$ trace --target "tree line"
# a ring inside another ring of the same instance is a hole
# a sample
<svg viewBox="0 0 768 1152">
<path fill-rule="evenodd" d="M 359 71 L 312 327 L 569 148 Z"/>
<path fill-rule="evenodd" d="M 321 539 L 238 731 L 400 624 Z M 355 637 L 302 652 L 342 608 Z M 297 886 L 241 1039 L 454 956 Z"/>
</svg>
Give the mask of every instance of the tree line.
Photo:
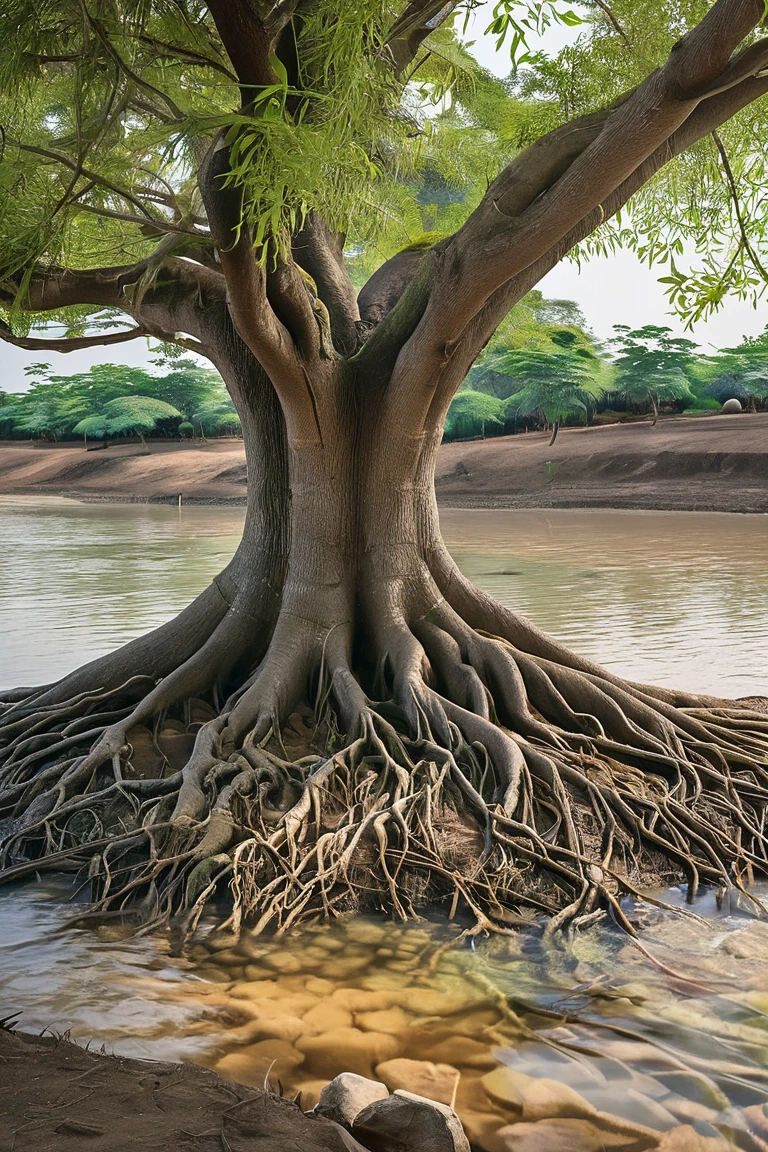
<svg viewBox="0 0 768 1152">
<path fill-rule="evenodd" d="M 446 440 L 502 435 L 544 426 L 551 428 L 553 441 L 560 425 L 611 421 L 628 415 L 651 416 L 654 423 L 662 411 L 695 415 L 718 410 L 727 399 L 735 398 L 753 412 L 768 401 L 768 328 L 759 336 L 746 338 L 737 346 L 706 354 L 691 340 L 677 336 L 666 326 L 648 325 L 635 329 L 616 324 L 613 337 L 601 343 L 592 335 L 578 306 L 573 301 L 547 300 L 539 291 L 533 291 L 508 315 L 478 360 L 450 406 L 445 429 Z"/>
<path fill-rule="evenodd" d="M 240 434 L 240 420 L 220 375 L 190 358 L 161 354 L 152 361 L 152 369 L 109 363 L 97 365 L 84 372 L 66 376 L 55 374 L 48 363 L 34 363 L 24 370 L 30 381 L 28 391 L 8 394 L 0 391 L 0 437 L 16 439 L 32 438 L 55 442 L 80 438 L 107 443 L 114 438 L 129 436 L 147 437 L 200 438 Z"/>
<path fill-rule="evenodd" d="M 503 435 L 544 427 L 551 428 L 553 441 L 561 425 L 611 421 L 628 415 L 658 417 L 661 412 L 695 415 L 718 410 L 727 399 L 735 398 L 752 411 L 768 403 L 768 325 L 762 335 L 746 338 L 737 346 L 705 354 L 694 341 L 674 335 L 666 326 L 647 325 L 637 329 L 616 325 L 613 338 L 600 343 L 590 331 L 578 305 L 573 301 L 548 299 L 535 289 L 512 311 L 483 352 L 450 405 L 443 438 L 447 440 Z M 109 362 L 70 376 L 55 375 L 48 363 L 35 363 L 24 369 L 31 382 L 26 392 L 0 393 L 0 437 L 18 439 L 106 441 L 123 436 L 193 438 L 240 435 L 240 420 L 219 373 L 190 359 L 161 354 L 152 362 L 153 370 Z"/>
</svg>

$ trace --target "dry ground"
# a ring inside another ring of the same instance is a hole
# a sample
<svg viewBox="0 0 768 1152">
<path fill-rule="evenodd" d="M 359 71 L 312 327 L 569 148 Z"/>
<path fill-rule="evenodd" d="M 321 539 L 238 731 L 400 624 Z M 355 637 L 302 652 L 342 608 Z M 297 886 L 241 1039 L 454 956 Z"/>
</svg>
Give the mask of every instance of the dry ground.
<svg viewBox="0 0 768 1152">
<path fill-rule="evenodd" d="M 648 422 L 563 430 L 551 448 L 548 434 L 539 433 L 444 445 L 440 452 L 436 490 L 444 507 L 601 507 L 768 512 L 768 413 L 750 415 L 663 419 L 653 429 Z M 246 473 L 241 440 L 217 440 L 200 443 L 152 442 L 147 454 L 139 443 L 112 444 L 107 450 L 86 452 L 81 444 L 53 445 L 0 442 L 0 494 L 54 495 L 93 499 L 175 502 L 181 493 L 186 501 L 214 503 L 244 502 Z"/>
<path fill-rule="evenodd" d="M 36 1037 L 0 1030 L 0 1148 L 5 1152 L 168 1152 L 332 1152 L 346 1152 L 350 1141 L 334 1123 L 306 1116 L 292 1103 L 250 1088 L 222 1080 L 215 1072 L 189 1064 L 167 1064 L 107 1056 L 89 1051 L 52 1036 Z"/>
</svg>

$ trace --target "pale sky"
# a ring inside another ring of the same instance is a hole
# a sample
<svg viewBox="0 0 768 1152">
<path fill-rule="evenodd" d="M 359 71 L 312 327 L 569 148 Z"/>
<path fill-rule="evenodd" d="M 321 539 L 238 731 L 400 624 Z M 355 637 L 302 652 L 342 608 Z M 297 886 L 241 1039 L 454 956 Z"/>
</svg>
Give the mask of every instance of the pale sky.
<svg viewBox="0 0 768 1152">
<path fill-rule="evenodd" d="M 573 299 L 580 305 L 589 325 L 600 339 L 610 337 L 614 323 L 635 327 L 644 324 L 667 324 L 670 328 L 695 340 L 706 350 L 737 344 L 744 335 L 757 335 L 768 325 L 768 304 L 764 303 L 755 310 L 749 303 L 727 299 L 718 313 L 685 334 L 683 322 L 669 312 L 669 305 L 657 277 L 664 274 L 664 269 L 651 270 L 630 253 L 623 251 L 608 257 L 594 257 L 580 268 L 565 260 L 537 285 L 547 297 Z M 62 375 L 83 371 L 93 364 L 109 362 L 136 365 L 148 364 L 150 356 L 145 339 L 138 339 L 132 343 L 67 354 L 51 352 L 28 352 L 0 343 L 0 390 L 17 391 L 26 388 L 23 366 L 40 361 L 51 362 L 55 372 Z M 509 62 L 506 49 L 496 54 L 494 38 L 482 35 L 490 20 L 495 0 L 487 0 L 472 16 L 467 36 L 475 41 L 471 53 L 488 69 L 501 76 L 509 74 Z M 548 30 L 542 39 L 529 41 L 531 47 L 552 54 L 576 38 L 580 29 L 558 26 Z"/>
</svg>

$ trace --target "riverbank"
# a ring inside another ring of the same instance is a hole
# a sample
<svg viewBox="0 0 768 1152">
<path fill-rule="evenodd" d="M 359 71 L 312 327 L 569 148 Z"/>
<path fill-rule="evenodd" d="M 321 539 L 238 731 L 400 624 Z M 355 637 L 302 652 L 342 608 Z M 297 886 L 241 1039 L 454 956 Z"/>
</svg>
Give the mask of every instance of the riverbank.
<svg viewBox="0 0 768 1152">
<path fill-rule="evenodd" d="M 439 455 L 436 479 L 437 496 L 443 507 L 514 508 L 610 508 L 739 512 L 768 512 L 768 413 L 663 419 L 653 429 L 648 422 L 562 430 L 551 447 L 548 434 L 538 433 L 443 445 Z M 230 439 L 188 443 L 153 441 L 146 452 L 140 444 L 112 444 L 107 450 L 86 452 L 80 444 L 53 445 L 0 442 L 0 494 L 64 496 L 76 499 L 176 503 L 180 494 L 186 503 L 243 504 L 246 497 L 246 469 L 242 442 Z"/>
<path fill-rule="evenodd" d="M 0 1030 L 0 1083 L 3 1087 L 0 1108 L 0 1147 L 18 1152 L 62 1152 L 90 1148 L 103 1152 L 151 1149 L 155 1152 L 244 1152 L 251 1149 L 270 1152 L 299 1148 L 304 1152 L 343 1152 L 353 1146 L 340 1128 L 326 1120 L 307 1116 L 292 1102 L 223 1079 L 214 1072 L 194 1065 L 137 1060 L 93 1052 L 52 1035 L 32 1036 Z"/>
</svg>

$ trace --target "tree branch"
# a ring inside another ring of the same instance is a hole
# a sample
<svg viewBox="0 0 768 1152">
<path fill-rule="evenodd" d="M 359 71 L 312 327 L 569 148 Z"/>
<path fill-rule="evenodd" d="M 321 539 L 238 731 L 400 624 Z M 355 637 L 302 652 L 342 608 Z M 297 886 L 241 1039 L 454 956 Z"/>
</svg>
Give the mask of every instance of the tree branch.
<svg viewBox="0 0 768 1152">
<path fill-rule="evenodd" d="M 130 330 L 93 336 L 54 338 L 22 337 L 16 336 L 11 329 L 4 321 L 0 320 L 0 339 L 19 348 L 38 351 L 55 351 L 65 353 L 106 345 L 123 343 L 150 334 L 145 328 L 138 326 Z"/>
<path fill-rule="evenodd" d="M 458 6 L 459 0 L 413 0 L 391 28 L 387 36 L 386 45 L 391 57 L 395 73 L 399 78 L 416 56 L 422 44 L 433 32 L 444 23 Z"/>
<path fill-rule="evenodd" d="M 275 83 L 277 78 L 271 64 L 272 39 L 264 24 L 247 0 L 208 0 L 208 7 L 240 85 L 242 105 L 247 106 L 254 94 L 254 89 Z"/>
<path fill-rule="evenodd" d="M 759 258 L 749 237 L 739 198 L 737 185 L 726 149 L 718 132 L 714 130 L 712 135 L 722 162 L 725 173 L 730 196 L 737 222 L 741 239 L 755 269 L 767 284 L 768 282 L 768 270 Z"/>
<path fill-rule="evenodd" d="M 541 258 L 593 212 L 605 213 L 605 201 L 681 127 L 702 101 L 702 91 L 717 91 L 720 78 L 733 76 L 744 54 L 732 58 L 733 51 L 764 16 L 763 0 L 717 0 L 701 22 L 673 48 L 665 65 L 646 79 L 599 123 L 575 122 L 555 131 L 561 146 L 554 149 L 558 162 L 570 130 L 576 132 L 577 154 L 551 186 L 532 201 L 522 173 L 526 154 L 516 158 L 497 180 L 461 229 L 436 254 L 437 268 L 429 303 L 408 345 L 403 350 L 390 387 L 390 403 L 405 423 L 422 425 L 431 404 L 431 397 L 423 393 L 408 400 L 416 362 L 430 367 L 437 382 L 459 344 L 464 329 L 497 289 Z M 546 170 L 551 163 L 546 137 L 538 167 Z M 583 130 L 589 143 L 579 150 L 578 138 Z M 513 177 L 521 173 L 522 187 Z"/>
<path fill-rule="evenodd" d="M 768 76 L 746 80 L 725 92 L 703 102 L 676 132 L 635 170 L 600 206 L 589 213 L 569 232 L 536 261 L 500 287 L 477 313 L 458 342 L 449 368 L 444 374 L 429 415 L 428 426 L 441 422 L 451 400 L 476 358 L 504 317 L 568 252 L 619 211 L 643 185 L 670 161 L 710 134 L 744 108 L 768 94 Z"/>
<path fill-rule="evenodd" d="M 334 345 L 339 353 L 344 354 L 354 351 L 357 341 L 356 321 L 360 318 L 355 289 L 350 278 L 343 256 L 343 236 L 331 232 L 324 220 L 313 211 L 308 215 L 302 228 L 293 236 L 292 249 L 294 259 L 315 281 L 318 297 L 328 310 Z"/>
</svg>

